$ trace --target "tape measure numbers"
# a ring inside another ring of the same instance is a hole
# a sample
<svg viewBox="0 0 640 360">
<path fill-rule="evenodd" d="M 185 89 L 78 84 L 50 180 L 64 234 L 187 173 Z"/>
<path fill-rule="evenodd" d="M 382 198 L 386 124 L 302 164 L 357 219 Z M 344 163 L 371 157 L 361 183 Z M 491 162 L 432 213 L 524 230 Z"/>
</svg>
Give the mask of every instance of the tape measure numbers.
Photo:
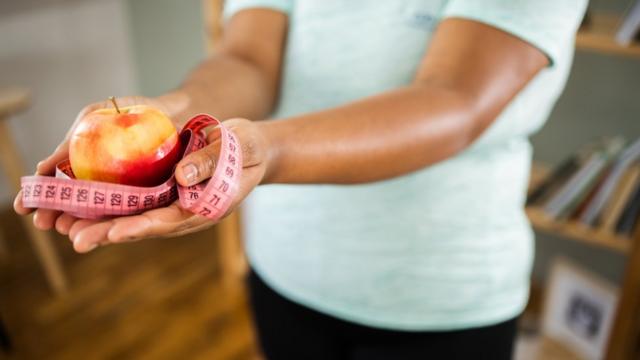
<svg viewBox="0 0 640 360">
<path fill-rule="evenodd" d="M 26 176 L 21 178 L 22 198 L 24 207 L 53 209 L 67 212 L 77 217 L 93 219 L 111 216 L 133 215 L 152 209 L 167 206 L 179 198 L 180 206 L 196 214 L 204 216 L 214 221 L 219 220 L 228 210 L 239 189 L 239 181 L 242 170 L 242 157 L 239 143 L 235 135 L 223 126 L 220 121 L 206 114 L 200 114 L 189 120 L 180 132 L 180 138 L 186 145 L 183 157 L 192 152 L 200 149 L 206 145 L 206 136 L 204 128 L 217 125 L 220 130 L 221 147 L 213 176 L 208 180 L 193 186 L 183 187 L 177 184 L 174 175 L 163 184 L 153 187 L 141 187 L 101 182 L 74 179 L 68 159 L 57 165 L 55 177 L 43 176 Z"/>
</svg>

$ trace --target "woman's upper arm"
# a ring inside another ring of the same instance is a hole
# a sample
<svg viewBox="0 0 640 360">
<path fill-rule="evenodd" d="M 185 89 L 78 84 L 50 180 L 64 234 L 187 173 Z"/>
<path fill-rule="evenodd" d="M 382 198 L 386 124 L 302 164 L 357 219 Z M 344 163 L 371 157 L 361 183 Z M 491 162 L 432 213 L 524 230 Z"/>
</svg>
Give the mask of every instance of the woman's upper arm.
<svg viewBox="0 0 640 360">
<path fill-rule="evenodd" d="M 517 93 L 542 69 L 548 65 L 548 59 L 543 52 L 529 43 L 504 31 L 477 21 L 458 18 L 448 18 L 441 22 L 435 32 L 415 78 L 415 83 L 441 87 L 454 92 L 467 99 L 470 106 L 482 120 L 492 121 Z"/>
<path fill-rule="evenodd" d="M 278 88 L 288 25 L 288 15 L 280 11 L 264 8 L 250 8 L 236 12 L 225 24 L 222 38 L 215 50 L 219 52 L 230 55 L 240 60 L 250 63 L 262 72 L 274 90 Z"/>
<path fill-rule="evenodd" d="M 461 95 L 469 105 L 478 119 L 476 128 L 483 129 L 492 121 L 543 67 L 554 67 L 556 62 L 564 63 L 574 44 L 574 38 L 587 6 L 588 0 L 449 0 L 442 12 L 443 19 L 433 35 L 430 46 L 416 75 L 416 82 L 443 86 Z"/>
</svg>

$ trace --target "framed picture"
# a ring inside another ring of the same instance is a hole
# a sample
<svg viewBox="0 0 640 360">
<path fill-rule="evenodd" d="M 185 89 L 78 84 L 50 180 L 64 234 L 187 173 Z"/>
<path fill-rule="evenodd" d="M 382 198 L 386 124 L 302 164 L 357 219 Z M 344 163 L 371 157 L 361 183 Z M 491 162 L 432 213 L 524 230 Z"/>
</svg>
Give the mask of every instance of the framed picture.
<svg viewBox="0 0 640 360">
<path fill-rule="evenodd" d="M 543 335 L 564 346 L 582 358 L 589 359 L 602 359 L 604 354 L 614 318 L 617 301 L 617 288 L 605 280 L 563 258 L 557 258 L 552 266 L 543 309 L 542 330 Z"/>
</svg>

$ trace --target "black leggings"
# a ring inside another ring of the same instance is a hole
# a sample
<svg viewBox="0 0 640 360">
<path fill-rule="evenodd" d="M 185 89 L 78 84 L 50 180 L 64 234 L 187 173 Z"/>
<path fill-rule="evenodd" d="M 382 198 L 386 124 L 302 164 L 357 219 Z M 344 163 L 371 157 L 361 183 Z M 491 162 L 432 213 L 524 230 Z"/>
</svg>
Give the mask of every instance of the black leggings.
<svg viewBox="0 0 640 360">
<path fill-rule="evenodd" d="M 267 286 L 255 273 L 251 272 L 248 280 L 250 292 L 250 300 L 262 350 L 268 360 L 313 360 L 317 359 L 338 360 L 356 360 L 465 359 L 487 359 L 496 360 L 511 359 L 516 329 L 516 319 L 485 327 L 453 331 L 430 331 L 420 332 L 387 330 L 364 326 L 338 319 L 318 312 L 293 302 L 283 297 Z"/>
</svg>

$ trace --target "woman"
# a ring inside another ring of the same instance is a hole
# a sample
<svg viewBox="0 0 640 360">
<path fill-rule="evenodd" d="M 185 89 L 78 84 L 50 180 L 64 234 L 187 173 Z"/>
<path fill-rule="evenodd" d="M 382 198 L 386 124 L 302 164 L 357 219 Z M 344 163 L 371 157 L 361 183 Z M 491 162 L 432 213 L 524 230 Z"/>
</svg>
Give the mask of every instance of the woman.
<svg viewBox="0 0 640 360">
<path fill-rule="evenodd" d="M 527 301 L 532 254 L 532 234 L 522 209 L 532 152 L 527 137 L 543 125 L 567 78 L 573 50 L 573 38 L 587 3 L 583 0 L 405 0 L 391 1 L 231 0 L 226 3 L 226 29 L 218 52 L 192 72 L 181 88 L 155 99 L 124 99 L 164 106 L 178 124 L 194 113 L 205 112 L 224 118 L 242 142 L 245 162 L 238 204 L 247 196 L 245 215 L 246 248 L 252 269 L 249 283 L 260 342 L 268 359 L 336 359 L 511 358 L 516 319 Z M 68 214 L 38 209 L 33 221 L 41 229 L 53 228 L 70 236 L 76 250 L 83 253 L 100 245 L 187 233 L 213 224 L 175 206 L 107 221 L 78 220 Z M 214 135 L 210 135 L 210 146 L 181 160 L 175 174 L 182 185 L 197 183 L 211 176 L 217 150 Z M 37 167 L 40 174 L 51 174 L 54 164 L 68 155 L 66 141 Z M 17 197 L 15 211 L 27 214 Z M 94 104 L 84 109 L 79 116 L 102 105 Z"/>
</svg>

